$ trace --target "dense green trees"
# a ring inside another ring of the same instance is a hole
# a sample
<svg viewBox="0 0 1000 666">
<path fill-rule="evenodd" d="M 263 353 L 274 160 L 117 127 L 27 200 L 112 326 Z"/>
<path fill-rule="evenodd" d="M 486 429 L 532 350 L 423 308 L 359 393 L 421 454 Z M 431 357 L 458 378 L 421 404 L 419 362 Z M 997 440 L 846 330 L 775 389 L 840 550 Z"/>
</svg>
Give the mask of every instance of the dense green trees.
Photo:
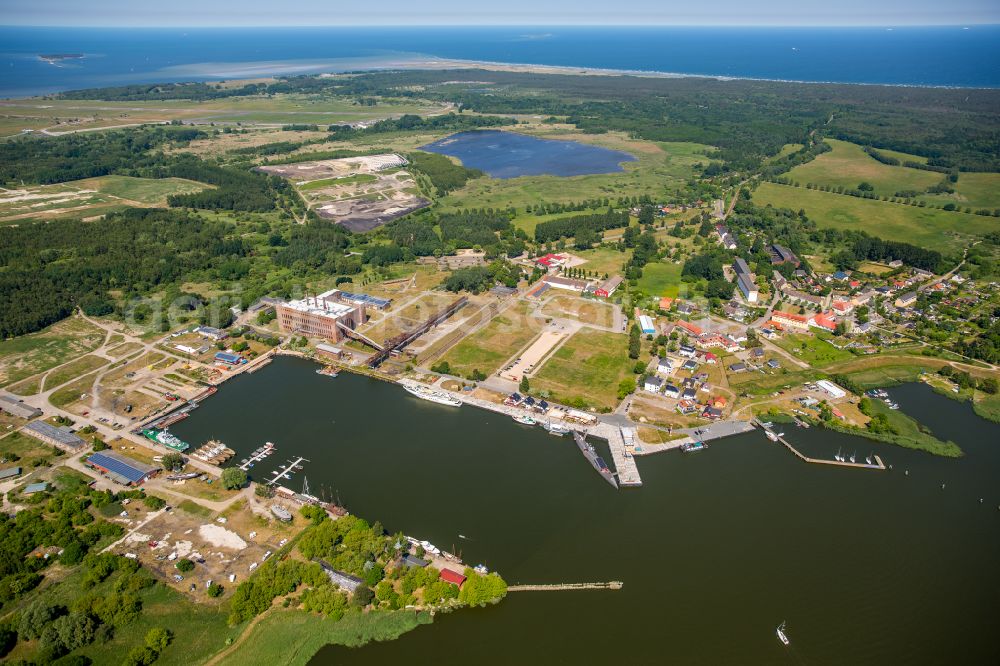
<svg viewBox="0 0 1000 666">
<path fill-rule="evenodd" d="M 616 212 L 609 208 L 604 214 L 578 215 L 539 223 L 535 228 L 535 241 L 539 243 L 546 243 L 558 241 L 562 238 L 577 236 L 581 232 L 592 242 L 596 242 L 600 232 L 609 229 L 627 227 L 629 223 L 629 216 L 627 212 Z"/>
<path fill-rule="evenodd" d="M 466 580 L 461 589 L 458 598 L 460 602 L 473 606 L 484 606 L 488 604 L 497 603 L 505 597 L 507 592 L 507 584 L 497 573 L 491 573 L 487 575 L 480 575 L 472 569 L 467 567 L 464 572 Z"/>
<path fill-rule="evenodd" d="M 427 176 L 439 194 L 444 195 L 454 190 L 462 187 L 471 179 L 481 177 L 483 172 L 458 165 L 452 162 L 446 155 L 418 151 L 408 154 L 411 165 L 414 170 Z"/>
<path fill-rule="evenodd" d="M 237 467 L 231 467 L 223 470 L 221 478 L 221 482 L 224 488 L 232 490 L 236 490 L 241 488 L 246 485 L 248 479 L 245 471 Z"/>
</svg>

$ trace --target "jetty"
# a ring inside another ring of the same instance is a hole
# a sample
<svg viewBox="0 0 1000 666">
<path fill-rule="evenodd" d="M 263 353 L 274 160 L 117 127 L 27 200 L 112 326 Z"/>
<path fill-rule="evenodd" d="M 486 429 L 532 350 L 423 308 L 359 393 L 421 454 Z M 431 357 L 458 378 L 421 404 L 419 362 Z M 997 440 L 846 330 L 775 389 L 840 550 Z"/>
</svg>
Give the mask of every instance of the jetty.
<svg viewBox="0 0 1000 666">
<path fill-rule="evenodd" d="M 286 478 L 290 479 L 292 471 L 303 462 L 310 462 L 302 456 L 293 461 L 290 461 L 284 466 L 273 472 L 273 477 L 267 483 L 270 485 L 275 485 L 279 481 Z"/>
<path fill-rule="evenodd" d="M 272 454 L 276 448 L 273 444 L 268 443 L 254 451 L 253 454 L 241 462 L 239 468 L 244 471 L 248 471 L 254 464 L 262 460 Z"/>
<path fill-rule="evenodd" d="M 618 590 L 622 589 L 624 583 L 621 581 L 610 581 L 608 582 L 580 583 L 544 584 L 512 585 L 507 587 L 508 592 L 529 591 L 555 591 L 578 590 Z"/>
<path fill-rule="evenodd" d="M 861 469 L 885 470 L 888 468 L 877 454 L 873 456 L 875 462 L 871 464 L 863 462 L 855 462 L 816 458 L 808 457 L 798 450 L 781 435 L 773 433 L 777 438 L 777 441 L 783 445 L 802 461 L 814 464 L 821 464 L 841 467 Z M 753 423 L 763 430 L 768 430 L 763 424 L 756 420 Z"/>
<path fill-rule="evenodd" d="M 614 462 L 619 486 L 630 487 L 639 487 L 642 483 L 634 457 L 634 439 L 631 446 L 626 442 L 626 437 L 622 427 L 606 423 L 602 423 L 589 429 L 589 434 L 607 440 Z"/>
</svg>

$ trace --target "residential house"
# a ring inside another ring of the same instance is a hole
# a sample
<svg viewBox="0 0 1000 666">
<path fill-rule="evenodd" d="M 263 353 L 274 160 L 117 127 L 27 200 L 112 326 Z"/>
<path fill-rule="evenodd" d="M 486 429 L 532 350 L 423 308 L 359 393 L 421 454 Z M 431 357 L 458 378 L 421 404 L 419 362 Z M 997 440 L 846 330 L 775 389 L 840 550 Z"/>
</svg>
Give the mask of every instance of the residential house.
<svg viewBox="0 0 1000 666">
<path fill-rule="evenodd" d="M 657 393 L 663 388 L 664 380 L 657 376 L 651 375 L 646 378 L 643 385 L 643 390 L 650 392 Z"/>
</svg>

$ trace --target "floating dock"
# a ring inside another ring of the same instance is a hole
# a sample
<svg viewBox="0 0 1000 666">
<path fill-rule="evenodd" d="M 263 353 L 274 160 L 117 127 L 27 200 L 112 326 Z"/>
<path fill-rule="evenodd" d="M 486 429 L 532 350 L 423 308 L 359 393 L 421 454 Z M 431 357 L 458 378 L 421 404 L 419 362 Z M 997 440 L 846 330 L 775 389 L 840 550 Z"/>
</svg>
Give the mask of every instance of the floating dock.
<svg viewBox="0 0 1000 666">
<path fill-rule="evenodd" d="M 283 479 L 290 479 L 292 471 L 303 462 L 310 462 L 303 457 L 298 457 L 295 461 L 290 461 L 284 466 L 273 472 L 273 476 L 267 483 L 270 485 L 274 485 Z"/>
<path fill-rule="evenodd" d="M 249 457 L 241 462 L 239 468 L 244 471 L 249 470 L 253 465 L 269 456 L 275 451 L 276 447 L 272 443 L 267 443 L 266 445 L 258 449 Z"/>
<path fill-rule="evenodd" d="M 782 444 L 797 457 L 807 463 L 820 464 L 859 469 L 886 470 L 887 467 L 878 455 L 874 455 L 875 464 L 861 463 L 856 463 L 848 461 L 842 461 L 827 459 L 812 458 L 805 455 L 798 450 L 780 435 L 774 433 L 778 441 Z M 754 423 L 759 426 L 762 430 L 768 430 L 760 422 L 755 420 Z"/>
</svg>

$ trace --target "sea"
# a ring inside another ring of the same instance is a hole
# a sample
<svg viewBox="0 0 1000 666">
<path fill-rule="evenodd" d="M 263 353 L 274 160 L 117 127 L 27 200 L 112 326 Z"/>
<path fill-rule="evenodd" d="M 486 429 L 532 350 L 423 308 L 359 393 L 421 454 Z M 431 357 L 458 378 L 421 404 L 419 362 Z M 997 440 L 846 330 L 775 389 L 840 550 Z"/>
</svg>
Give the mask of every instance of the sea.
<svg viewBox="0 0 1000 666">
<path fill-rule="evenodd" d="M 262 76 L 352 71 L 413 66 L 441 59 L 755 79 L 955 87 L 1000 87 L 1000 25 L 944 27 L 816 28 L 618 27 L 256 28 L 185 28 L 143 29 L 0 27 L 0 97 L 29 96 L 83 88 L 177 81 L 205 81 Z M 40 54 L 83 54 L 83 58 L 51 63 L 38 58 Z"/>
</svg>

